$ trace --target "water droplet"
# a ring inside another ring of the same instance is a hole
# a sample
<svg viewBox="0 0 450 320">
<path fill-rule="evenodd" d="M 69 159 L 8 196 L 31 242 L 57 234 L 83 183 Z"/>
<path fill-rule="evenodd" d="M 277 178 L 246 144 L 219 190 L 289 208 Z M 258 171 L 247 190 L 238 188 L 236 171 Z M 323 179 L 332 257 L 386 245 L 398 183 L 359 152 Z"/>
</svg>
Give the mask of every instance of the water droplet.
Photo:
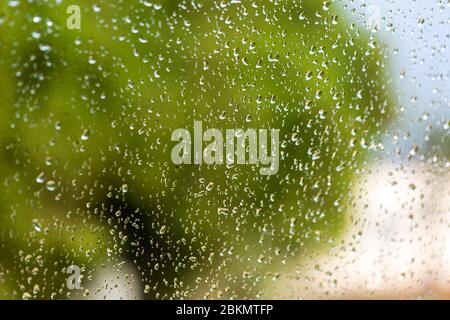
<svg viewBox="0 0 450 320">
<path fill-rule="evenodd" d="M 32 298 L 30 297 L 32 297 L 30 293 L 26 292 L 24 294 L 23 292 L 22 299 L 24 300 L 28 300 Z"/>
<path fill-rule="evenodd" d="M 51 192 L 55 191 L 56 189 L 56 182 L 53 180 L 49 180 L 48 182 L 47 180 L 46 186 L 47 190 Z"/>
<path fill-rule="evenodd" d="M 37 176 L 36 181 L 37 183 L 41 184 L 45 182 L 44 172 L 42 172 Z"/>
<path fill-rule="evenodd" d="M 85 130 L 82 135 L 81 138 L 82 141 L 84 141 L 88 140 L 90 136 L 90 132 L 89 130 Z"/>
<path fill-rule="evenodd" d="M 32 225 L 34 230 L 38 232 L 41 232 L 42 230 L 42 228 L 37 220 L 36 219 L 32 221 Z"/>
</svg>

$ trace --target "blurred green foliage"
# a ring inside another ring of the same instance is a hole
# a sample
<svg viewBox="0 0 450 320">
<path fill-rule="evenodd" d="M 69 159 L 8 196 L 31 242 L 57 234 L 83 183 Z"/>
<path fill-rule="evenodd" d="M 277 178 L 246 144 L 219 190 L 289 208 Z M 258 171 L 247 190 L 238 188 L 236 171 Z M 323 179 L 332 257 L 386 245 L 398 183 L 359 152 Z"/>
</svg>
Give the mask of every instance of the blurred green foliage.
<svg viewBox="0 0 450 320">
<path fill-rule="evenodd" d="M 347 21 L 333 5 L 319 1 L 165 1 L 159 5 L 144 1 L 85 0 L 74 3 L 63 1 L 21 1 L 17 7 L 6 1 L 0 5 L 0 89 L 2 93 L 0 127 L 0 253 L 0 298 L 63 298 L 68 296 L 65 268 L 72 264 L 82 266 L 85 275 L 93 276 L 104 265 L 129 260 L 138 268 L 147 298 L 204 297 L 255 297 L 265 280 L 274 278 L 279 267 L 307 254 L 308 248 L 328 244 L 343 226 L 349 187 L 355 172 L 389 117 L 390 105 L 383 75 L 384 61 L 376 44 L 369 35 Z M 194 120 L 200 120 L 210 128 L 279 128 L 281 143 L 280 171 L 275 176 L 261 176 L 255 166 L 174 166 L 170 160 L 171 132 L 179 127 L 192 130 Z M 66 7 L 77 3 L 81 9 L 81 30 L 68 30 Z"/>
</svg>

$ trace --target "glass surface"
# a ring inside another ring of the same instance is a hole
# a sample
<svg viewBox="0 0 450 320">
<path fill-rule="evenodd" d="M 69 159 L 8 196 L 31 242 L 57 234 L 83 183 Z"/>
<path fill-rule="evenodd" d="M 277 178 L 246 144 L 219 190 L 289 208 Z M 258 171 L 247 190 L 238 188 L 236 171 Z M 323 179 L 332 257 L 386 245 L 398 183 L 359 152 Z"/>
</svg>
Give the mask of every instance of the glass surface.
<svg viewBox="0 0 450 320">
<path fill-rule="evenodd" d="M 0 299 L 223 299 L 448 298 L 450 293 L 450 118 L 449 82 L 450 5 L 448 1 L 375 0 L 367 1 L 224 0 L 220 1 L 80 0 L 75 3 L 68 1 L 4 0 L 0 5 Z"/>
</svg>

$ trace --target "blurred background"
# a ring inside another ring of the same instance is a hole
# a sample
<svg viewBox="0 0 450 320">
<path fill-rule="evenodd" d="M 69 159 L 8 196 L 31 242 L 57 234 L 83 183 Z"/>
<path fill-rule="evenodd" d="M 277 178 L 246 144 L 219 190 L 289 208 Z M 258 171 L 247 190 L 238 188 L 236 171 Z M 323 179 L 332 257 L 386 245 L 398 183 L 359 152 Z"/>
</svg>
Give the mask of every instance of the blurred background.
<svg viewBox="0 0 450 320">
<path fill-rule="evenodd" d="M 448 298 L 450 290 L 450 203 L 449 76 L 450 6 L 448 2 L 313 0 L 148 1 L 144 0 L 52 1 L 4 0 L 0 5 L 0 186 L 0 299 L 233 299 Z M 223 130 L 241 128 L 280 129 L 280 169 L 275 176 L 261 176 L 257 165 L 173 165 L 171 133 L 179 127 L 193 131 L 193 121 L 202 121 L 204 127 Z"/>
</svg>

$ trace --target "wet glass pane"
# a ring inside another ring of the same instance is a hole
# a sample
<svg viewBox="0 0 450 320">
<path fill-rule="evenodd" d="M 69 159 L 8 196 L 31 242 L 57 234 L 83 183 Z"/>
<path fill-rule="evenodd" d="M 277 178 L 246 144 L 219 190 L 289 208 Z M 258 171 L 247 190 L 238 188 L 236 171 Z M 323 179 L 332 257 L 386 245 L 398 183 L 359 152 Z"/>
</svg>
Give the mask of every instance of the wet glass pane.
<svg viewBox="0 0 450 320">
<path fill-rule="evenodd" d="M 449 298 L 450 288 L 450 197 L 449 80 L 450 4 L 446 1 L 338 0 L 334 1 L 254 0 L 186 0 L 95 0 L 65 1 L 5 0 L 0 3 L 0 289 L 1 299 L 224 299 Z"/>
</svg>

